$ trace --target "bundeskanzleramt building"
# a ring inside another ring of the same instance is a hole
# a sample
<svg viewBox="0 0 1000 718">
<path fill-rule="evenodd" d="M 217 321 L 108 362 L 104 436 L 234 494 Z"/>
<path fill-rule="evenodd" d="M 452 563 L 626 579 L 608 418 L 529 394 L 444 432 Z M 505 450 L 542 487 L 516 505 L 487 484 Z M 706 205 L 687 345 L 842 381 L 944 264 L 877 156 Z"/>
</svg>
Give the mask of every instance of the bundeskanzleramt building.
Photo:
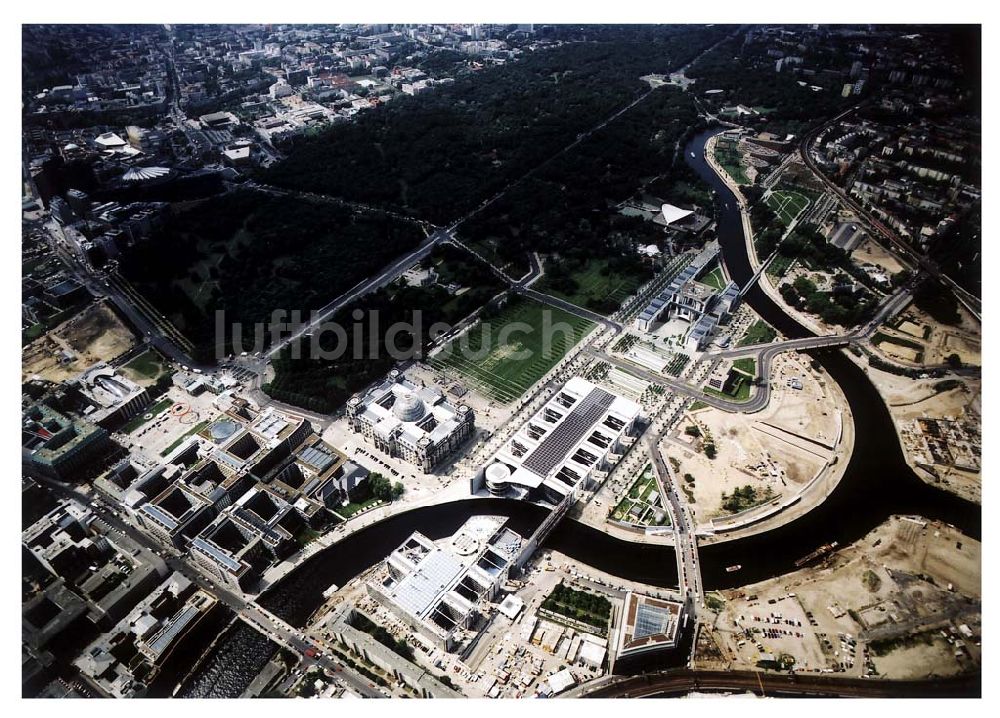
<svg viewBox="0 0 1000 718">
<path fill-rule="evenodd" d="M 394 369 L 385 381 L 365 394 L 352 397 L 347 406 L 348 421 L 353 432 L 361 434 L 378 449 L 392 456 L 399 457 L 429 472 L 473 435 L 475 415 L 471 407 L 461 404 L 454 406 L 437 389 L 419 386 L 406 379 Z"/>
</svg>

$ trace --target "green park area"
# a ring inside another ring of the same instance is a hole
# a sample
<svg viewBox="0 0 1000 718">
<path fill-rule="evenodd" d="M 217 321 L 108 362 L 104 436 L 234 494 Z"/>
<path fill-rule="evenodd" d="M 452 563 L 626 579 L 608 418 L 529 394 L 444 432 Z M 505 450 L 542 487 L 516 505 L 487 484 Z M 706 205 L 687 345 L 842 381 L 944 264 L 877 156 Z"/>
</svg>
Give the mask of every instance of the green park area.
<svg viewBox="0 0 1000 718">
<path fill-rule="evenodd" d="M 731 494 L 722 493 L 722 508 L 729 513 L 739 513 L 767 502 L 774 497 L 774 492 L 769 486 L 762 490 L 749 485 L 734 488 Z"/>
<path fill-rule="evenodd" d="M 724 289 L 726 283 L 724 274 L 720 265 L 716 263 L 713 269 L 705 275 L 701 277 L 699 281 L 718 290 Z"/>
<path fill-rule="evenodd" d="M 651 464 L 646 466 L 630 487 L 628 492 L 610 512 L 610 519 L 638 525 L 655 526 L 670 526 L 669 517 L 663 509 L 662 501 Z"/>
<path fill-rule="evenodd" d="M 791 224 L 794 219 L 810 205 L 810 199 L 800 191 L 786 189 L 772 191 L 765 200 L 768 206 L 775 212 L 786 227 Z"/>
<path fill-rule="evenodd" d="M 691 360 L 687 354 L 679 353 L 674 353 L 665 367 L 663 372 L 671 376 L 679 377 Z"/>
<path fill-rule="evenodd" d="M 343 327 L 354 327 L 342 345 L 334 332 L 322 332 L 316 338 L 320 347 L 333 355 L 330 359 L 313 357 L 307 351 L 297 358 L 287 349 L 274 358 L 275 378 L 261 388 L 269 395 L 278 400 L 318 412 L 331 413 L 350 397 L 386 373 L 394 364 L 394 357 L 411 354 L 422 357 L 442 325 L 453 326 L 483 307 L 504 288 L 502 283 L 490 269 L 463 250 L 448 244 L 435 248 L 422 264 L 433 267 L 439 278 L 437 282 L 426 286 L 411 286 L 401 281 L 368 295 L 337 313 L 331 320 Z M 387 330 L 395 325 L 404 329 L 391 337 L 392 354 Z M 357 322 L 354 316 L 367 316 L 369 321 Z"/>
<path fill-rule="evenodd" d="M 336 513 L 345 520 L 370 508 L 383 504 L 387 504 L 399 498 L 405 491 L 404 485 L 398 481 L 394 483 L 384 476 L 378 473 L 371 473 L 367 480 L 357 486 L 348 497 L 348 503 L 336 509 Z"/>
<path fill-rule="evenodd" d="M 638 260 L 616 257 L 612 259 L 572 262 L 560 261 L 547 264 L 544 275 L 534 287 L 538 291 L 556 296 L 579 306 L 606 314 L 615 312 L 627 298 L 634 293 L 643 282 L 653 275 L 648 267 Z"/>
<path fill-rule="evenodd" d="M 226 327 L 239 323 L 245 331 L 244 343 L 250 344 L 255 323 L 270 323 L 273 310 L 300 311 L 304 318 L 408 250 L 417 246 L 426 236 L 417 225 L 377 213 L 359 213 L 337 203 L 286 197 L 276 197 L 260 192 L 241 190 L 206 200 L 175 214 L 152 241 L 141 243 L 121 256 L 121 270 L 130 283 L 194 343 L 198 359 L 216 356 L 216 311 L 224 310 Z"/>
<path fill-rule="evenodd" d="M 443 348 L 441 353 L 430 359 L 433 367 L 460 372 L 487 395 L 506 404 L 527 392 L 533 384 L 543 376 L 594 326 L 592 322 L 569 313 L 531 300 L 514 298 L 495 314 L 484 312 L 481 322 Z M 546 342 L 546 326 L 554 328 Z"/>
<path fill-rule="evenodd" d="M 559 583 L 541 604 L 541 609 L 584 623 L 597 629 L 603 633 L 606 632 L 611 611 L 611 603 L 607 598 L 589 592 L 577 590 L 568 587 L 563 583 Z"/>
<path fill-rule="evenodd" d="M 149 349 L 122 366 L 123 372 L 135 380 L 142 379 L 155 381 L 171 370 L 165 359 L 155 349 Z"/>
<path fill-rule="evenodd" d="M 737 142 L 719 137 L 715 147 L 715 159 L 737 184 L 742 185 L 746 185 L 751 184 L 746 174 L 745 168 L 740 161 L 740 155 Z"/>
<path fill-rule="evenodd" d="M 776 332 L 772 327 L 762 320 L 756 320 L 747 330 L 738 344 L 739 347 L 768 343 L 772 342 L 777 336 Z"/>
</svg>

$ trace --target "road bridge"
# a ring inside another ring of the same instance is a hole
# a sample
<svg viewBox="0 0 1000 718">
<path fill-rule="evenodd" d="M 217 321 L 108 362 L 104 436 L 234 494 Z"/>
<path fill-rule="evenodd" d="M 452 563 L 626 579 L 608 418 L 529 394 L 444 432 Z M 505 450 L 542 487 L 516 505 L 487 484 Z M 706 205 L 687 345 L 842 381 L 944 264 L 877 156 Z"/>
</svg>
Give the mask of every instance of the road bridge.
<svg viewBox="0 0 1000 718">
<path fill-rule="evenodd" d="M 685 505 L 679 499 L 674 475 L 664 461 L 658 446 L 659 434 L 648 430 L 643 440 L 662 495 L 670 505 L 673 521 L 679 590 L 682 596 L 689 596 L 696 601 L 702 596 L 702 586 L 696 536 Z"/>
<path fill-rule="evenodd" d="M 720 351 L 708 352 L 705 357 L 716 357 L 724 359 L 753 355 L 775 350 L 780 352 L 846 346 L 856 340 L 855 333 L 831 335 L 788 340 L 770 343 L 749 345 Z"/>
</svg>

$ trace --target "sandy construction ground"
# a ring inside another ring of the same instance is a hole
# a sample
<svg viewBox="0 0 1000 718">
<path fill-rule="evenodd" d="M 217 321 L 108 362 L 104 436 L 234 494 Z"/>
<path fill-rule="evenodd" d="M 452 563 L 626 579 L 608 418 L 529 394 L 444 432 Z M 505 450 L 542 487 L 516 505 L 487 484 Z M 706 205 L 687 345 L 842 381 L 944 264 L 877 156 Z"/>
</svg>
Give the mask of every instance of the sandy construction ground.
<svg viewBox="0 0 1000 718">
<path fill-rule="evenodd" d="M 889 336 L 899 338 L 905 343 L 915 343 L 921 346 L 919 350 L 887 342 L 883 342 L 872 348 L 891 360 L 910 365 L 934 367 L 944 365 L 952 354 L 957 354 L 963 365 L 981 366 L 981 325 L 963 307 L 959 307 L 961 322 L 957 325 L 943 325 L 911 303 L 895 322 L 895 326 L 883 325 L 880 331 Z"/>
<path fill-rule="evenodd" d="M 722 507 L 722 493 L 730 494 L 738 487 L 750 485 L 762 496 L 769 491 L 777 498 L 795 495 L 812 479 L 834 453 L 831 448 L 837 440 L 841 421 L 850 421 L 846 403 L 838 387 L 813 368 L 808 357 L 790 353 L 780 355 L 772 366 L 770 403 L 765 410 L 752 415 L 736 414 L 710 408 L 703 408 L 689 414 L 661 444 L 661 450 L 671 464 L 676 463 L 679 482 L 700 524 L 728 514 Z M 710 460 L 703 451 L 706 436 L 712 437 L 718 456 Z M 702 437 L 693 438 L 687 432 L 688 427 L 697 427 Z M 801 390 L 788 386 L 794 379 L 802 384 Z M 694 478 L 693 484 L 684 478 L 687 473 Z"/>
<path fill-rule="evenodd" d="M 902 270 L 903 266 L 890 252 L 880 246 L 869 238 L 863 241 L 852 253 L 851 257 L 857 264 L 873 264 L 885 270 L 890 276 Z"/>
<path fill-rule="evenodd" d="M 945 489 L 976 503 L 981 503 L 982 480 L 981 471 L 970 471 L 950 466 L 934 465 L 936 476 L 917 465 L 926 459 L 926 445 L 920 439 L 921 431 L 916 420 L 927 418 L 955 421 L 972 428 L 972 434 L 981 436 L 982 412 L 981 379 L 969 377 L 950 377 L 961 381 L 961 386 L 939 393 L 934 387 L 944 379 L 912 379 L 868 367 L 866 360 L 856 359 L 864 368 L 887 404 L 894 421 L 907 461 L 922 480 Z"/>
<path fill-rule="evenodd" d="M 762 655 L 790 656 L 796 670 L 843 673 L 853 676 L 867 675 L 891 678 L 919 678 L 977 669 L 980 661 L 981 609 L 980 597 L 981 545 L 947 526 L 894 516 L 852 546 L 838 550 L 816 566 L 804 568 L 789 575 L 736 590 L 711 594 L 714 611 L 705 619 L 714 650 L 705 652 L 695 663 L 705 667 L 755 668 Z"/>
<path fill-rule="evenodd" d="M 60 382 L 75 376 L 96 363 L 111 360 L 134 346 L 134 336 L 104 303 L 96 302 L 23 349 L 22 356 L 22 381 L 35 376 L 55 382 Z"/>
</svg>

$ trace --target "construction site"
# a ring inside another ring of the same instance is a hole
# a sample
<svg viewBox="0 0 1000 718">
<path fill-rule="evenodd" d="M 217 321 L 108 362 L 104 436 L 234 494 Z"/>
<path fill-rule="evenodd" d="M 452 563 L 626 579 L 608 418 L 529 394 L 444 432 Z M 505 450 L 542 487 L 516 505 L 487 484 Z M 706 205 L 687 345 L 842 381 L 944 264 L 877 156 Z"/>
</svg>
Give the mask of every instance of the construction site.
<svg viewBox="0 0 1000 718">
<path fill-rule="evenodd" d="M 114 359 L 133 347 L 135 339 L 132 333 L 104 302 L 95 302 L 78 314 L 40 337 L 24 348 L 22 355 L 21 382 L 37 377 L 54 383 L 58 383 L 75 377 L 95 363 Z"/>
<path fill-rule="evenodd" d="M 735 590 L 708 594 L 707 603 L 712 612 L 707 615 L 695 660 L 698 668 L 765 669 L 901 679 L 928 678 L 979 669 L 981 658 L 981 588 L 979 574 L 981 545 L 946 525 L 908 516 L 894 516 L 855 544 L 830 551 L 817 562 L 788 575 Z"/>
<path fill-rule="evenodd" d="M 793 352 L 777 356 L 771 367 L 769 404 L 763 411 L 747 416 L 695 404 L 660 445 L 694 514 L 699 530 L 711 533 L 730 530 L 753 509 L 755 516 L 767 508 L 791 506 L 806 489 L 818 489 L 806 504 L 824 498 L 837 483 L 853 444 L 849 409 L 840 388 L 812 366 L 810 357 Z"/>
</svg>

